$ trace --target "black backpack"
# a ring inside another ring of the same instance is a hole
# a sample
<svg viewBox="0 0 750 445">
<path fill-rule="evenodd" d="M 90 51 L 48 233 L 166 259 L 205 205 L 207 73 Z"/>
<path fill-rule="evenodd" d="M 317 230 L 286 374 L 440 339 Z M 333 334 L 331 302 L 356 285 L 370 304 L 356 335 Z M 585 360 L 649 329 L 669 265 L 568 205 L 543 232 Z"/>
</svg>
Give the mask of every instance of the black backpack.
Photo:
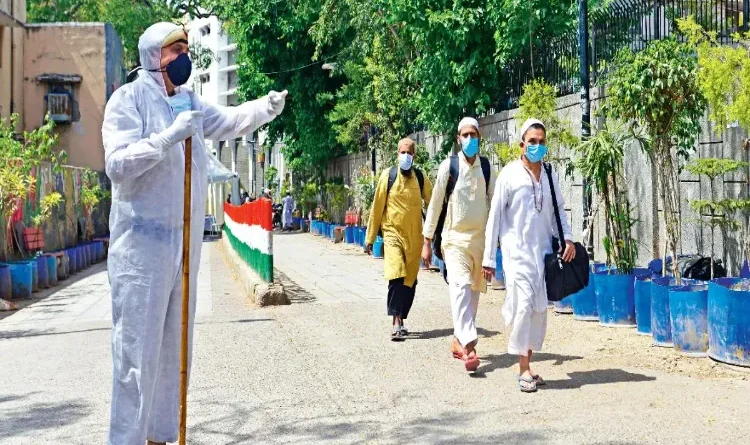
<svg viewBox="0 0 750 445">
<path fill-rule="evenodd" d="M 387 186 L 386 199 L 385 205 L 383 211 L 384 216 L 385 214 L 385 210 L 387 207 L 387 200 L 391 189 L 394 184 L 397 177 L 399 168 L 394 166 L 390 168 L 388 182 Z M 419 184 L 420 190 L 420 198 L 422 194 L 424 186 L 424 178 L 423 174 L 416 166 L 413 170 Z M 382 237 L 382 227 L 378 229 L 378 236 Z M 424 217 L 424 211 L 423 213 L 423 219 Z"/>
<path fill-rule="evenodd" d="M 455 187 L 459 172 L 459 159 L 457 155 L 452 155 L 449 159 L 450 165 L 448 182 L 446 186 L 446 190 L 443 204 L 433 238 L 433 247 L 434 255 L 441 260 L 443 260 L 442 247 L 442 234 L 446 217 L 447 209 L 447 205 Z M 482 171 L 485 181 L 486 193 L 488 193 L 490 182 L 491 169 L 489 159 L 485 157 L 479 156 Z M 446 277 L 444 272 L 444 278 Z"/>
</svg>

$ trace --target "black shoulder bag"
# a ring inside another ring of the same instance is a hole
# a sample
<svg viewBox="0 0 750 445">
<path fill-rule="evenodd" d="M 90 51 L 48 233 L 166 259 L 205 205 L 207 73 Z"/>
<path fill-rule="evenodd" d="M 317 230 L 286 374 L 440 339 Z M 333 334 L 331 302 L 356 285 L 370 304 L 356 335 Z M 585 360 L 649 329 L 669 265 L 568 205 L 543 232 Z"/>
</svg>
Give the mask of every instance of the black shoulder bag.
<svg viewBox="0 0 750 445">
<path fill-rule="evenodd" d="M 552 237 L 552 245 L 553 253 L 545 255 L 545 278 L 547 290 L 547 297 L 549 301 L 559 301 L 585 288 L 589 282 L 589 259 L 585 248 L 579 243 L 574 243 L 576 254 L 572 262 L 563 261 L 560 249 L 565 243 L 555 190 L 552 179 L 551 166 L 545 162 L 544 167 L 549 183 L 559 237 Z"/>
</svg>

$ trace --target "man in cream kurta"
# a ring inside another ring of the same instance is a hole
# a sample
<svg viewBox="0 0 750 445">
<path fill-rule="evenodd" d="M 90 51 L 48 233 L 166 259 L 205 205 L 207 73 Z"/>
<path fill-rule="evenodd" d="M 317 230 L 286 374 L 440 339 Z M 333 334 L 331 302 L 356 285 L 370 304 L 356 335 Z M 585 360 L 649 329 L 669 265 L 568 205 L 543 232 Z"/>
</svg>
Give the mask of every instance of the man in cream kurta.
<svg viewBox="0 0 750 445">
<path fill-rule="evenodd" d="M 545 335 L 547 323 L 547 299 L 544 256 L 552 251 L 551 238 L 558 234 L 551 192 L 553 186 L 557 200 L 566 246 L 563 259 L 570 262 L 575 255 L 571 233 L 564 207 L 563 197 L 554 170 L 551 185 L 542 166 L 542 160 L 546 153 L 546 131 L 544 125 L 536 119 L 528 119 L 521 128 L 522 157 L 504 167 L 499 175 L 486 229 L 486 245 L 483 262 L 485 276 L 494 276 L 497 239 L 500 238 L 507 293 L 502 313 L 507 325 L 512 325 L 507 352 L 519 356 L 520 371 L 518 381 L 521 391 L 532 392 L 536 390 L 536 386 L 544 384 L 543 379 L 530 370 L 531 352 L 541 350 Z"/>
<path fill-rule="evenodd" d="M 459 154 L 459 170 L 454 189 L 447 203 L 447 211 L 442 233 L 442 250 L 446 266 L 454 328 L 454 337 L 451 347 L 454 357 L 463 360 L 468 371 L 476 370 L 479 364 L 475 348 L 477 341 L 476 316 L 480 292 L 486 292 L 487 285 L 482 273 L 482 261 L 484 250 L 485 230 L 490 200 L 494 191 L 495 173 L 491 172 L 489 184 L 486 183 L 478 153 L 480 135 L 478 122 L 472 118 L 463 118 L 458 127 L 458 141 L 462 148 Z M 424 263 L 429 265 L 432 254 L 431 244 L 443 205 L 450 172 L 450 158 L 441 163 L 425 221 L 423 233 L 425 240 L 422 257 Z"/>
<path fill-rule="evenodd" d="M 427 176 L 423 175 L 423 186 L 421 190 L 417 174 L 422 174 L 412 165 L 417 145 L 412 139 L 404 138 L 398 143 L 398 173 L 389 192 L 388 187 L 390 169 L 386 169 L 379 178 L 370 215 L 366 240 L 366 250 L 369 254 L 381 228 L 384 242 L 385 278 L 388 282 L 387 314 L 393 318 L 392 340 L 403 340 L 408 334 L 404 321 L 408 315 L 414 299 L 420 262 L 420 256 L 422 241 L 422 203 L 428 201 L 432 193 L 432 184 Z"/>
</svg>

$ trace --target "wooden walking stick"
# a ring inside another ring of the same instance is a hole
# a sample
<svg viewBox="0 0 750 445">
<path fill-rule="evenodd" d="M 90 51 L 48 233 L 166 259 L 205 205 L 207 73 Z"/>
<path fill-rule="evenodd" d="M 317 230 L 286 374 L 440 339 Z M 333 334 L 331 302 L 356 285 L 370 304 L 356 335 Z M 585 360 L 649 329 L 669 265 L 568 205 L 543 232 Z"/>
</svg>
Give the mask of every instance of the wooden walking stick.
<svg viewBox="0 0 750 445">
<path fill-rule="evenodd" d="M 191 184 L 192 162 L 192 138 L 188 137 L 185 141 L 185 147 L 184 151 L 185 161 L 184 189 L 183 232 L 182 265 L 182 308 L 181 351 L 179 427 L 179 445 L 186 445 L 187 396 L 188 378 L 188 349 L 190 282 L 190 238 L 191 216 Z"/>
</svg>

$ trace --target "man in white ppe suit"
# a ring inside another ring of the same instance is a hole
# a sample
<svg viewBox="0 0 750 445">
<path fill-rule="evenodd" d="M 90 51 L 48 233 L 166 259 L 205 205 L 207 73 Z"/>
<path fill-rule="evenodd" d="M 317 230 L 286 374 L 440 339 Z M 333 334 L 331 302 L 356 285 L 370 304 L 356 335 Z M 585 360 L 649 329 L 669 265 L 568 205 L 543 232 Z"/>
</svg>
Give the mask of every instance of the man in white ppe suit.
<svg viewBox="0 0 750 445">
<path fill-rule="evenodd" d="M 203 139 L 228 140 L 250 133 L 283 112 L 286 93 L 271 92 L 268 96 L 234 107 L 227 108 L 207 103 L 183 85 L 189 79 L 191 70 L 186 32 L 172 23 L 157 23 L 146 30 L 139 40 L 139 52 L 142 69 L 135 81 L 118 89 L 107 104 L 102 128 L 106 171 L 112 183 L 111 233 L 108 268 L 112 291 L 113 319 L 112 337 L 114 370 L 109 445 L 164 444 L 178 440 L 181 321 L 181 265 L 183 214 L 184 140 L 192 136 L 193 158 L 190 263 L 189 354 L 192 354 L 192 336 L 196 298 L 196 280 L 200 258 L 207 188 L 207 155 Z"/>
<path fill-rule="evenodd" d="M 536 119 L 528 119 L 521 127 L 521 158 L 505 166 L 498 177 L 487 223 L 483 267 L 483 273 L 489 280 L 495 273 L 497 240 L 500 238 L 506 284 L 506 297 L 502 312 L 507 325 L 512 327 L 509 339 L 508 352 L 519 356 L 519 368 L 518 385 L 522 392 L 533 392 L 546 382 L 529 368 L 532 352 L 542 348 L 547 326 L 547 295 L 545 279 L 545 255 L 552 252 L 552 237 L 558 234 L 551 192 L 553 186 L 566 242 L 562 260 L 570 262 L 575 256 L 575 250 L 556 173 L 552 171 L 552 183 L 548 180 L 541 161 L 546 154 L 546 130 L 542 122 Z"/>
</svg>

